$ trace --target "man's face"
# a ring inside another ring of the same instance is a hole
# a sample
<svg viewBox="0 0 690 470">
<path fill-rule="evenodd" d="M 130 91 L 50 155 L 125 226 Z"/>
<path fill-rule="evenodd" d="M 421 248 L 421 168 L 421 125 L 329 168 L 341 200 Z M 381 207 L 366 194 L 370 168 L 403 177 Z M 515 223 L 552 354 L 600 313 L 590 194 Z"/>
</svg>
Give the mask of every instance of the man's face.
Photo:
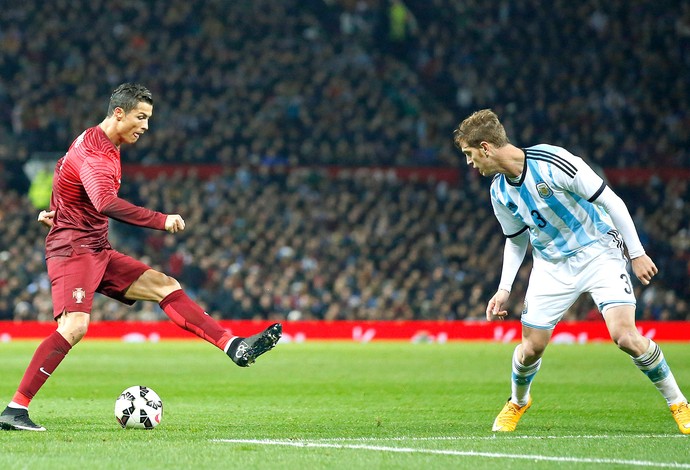
<svg viewBox="0 0 690 470">
<path fill-rule="evenodd" d="M 482 148 L 470 147 L 466 143 L 462 143 L 461 151 L 465 156 L 467 165 L 472 165 L 473 168 L 477 169 L 480 174 L 484 176 L 490 176 L 496 173 L 496 171 L 490 169 L 491 160 L 489 159 L 487 154 Z"/>
<path fill-rule="evenodd" d="M 121 143 L 134 144 L 142 134 L 148 130 L 148 119 L 152 116 L 153 106 L 145 102 L 139 102 L 135 108 L 125 114 L 121 108 L 117 108 L 115 112 L 118 119 L 118 135 Z"/>
</svg>

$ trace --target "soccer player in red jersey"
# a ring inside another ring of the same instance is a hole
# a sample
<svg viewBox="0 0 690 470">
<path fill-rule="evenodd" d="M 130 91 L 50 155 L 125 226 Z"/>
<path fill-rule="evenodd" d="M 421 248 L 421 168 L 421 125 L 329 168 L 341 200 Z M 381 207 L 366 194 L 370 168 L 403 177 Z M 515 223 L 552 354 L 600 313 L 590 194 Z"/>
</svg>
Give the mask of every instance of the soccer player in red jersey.
<svg viewBox="0 0 690 470">
<path fill-rule="evenodd" d="M 233 336 L 188 297 L 176 280 L 112 248 L 108 240 L 108 226 L 109 218 L 134 225 L 176 233 L 185 229 L 185 222 L 179 214 L 165 214 L 134 205 L 118 197 L 121 180 L 120 148 L 122 144 L 134 144 L 148 129 L 148 123 L 153 111 L 153 100 L 149 90 L 138 84 L 125 83 L 117 87 L 111 95 L 107 115 L 99 125 L 85 130 L 71 145 L 66 155 L 56 163 L 50 211 L 42 211 L 37 220 L 50 228 L 46 241 L 46 258 L 57 329 L 38 346 L 11 402 L 0 415 L 0 428 L 43 432 L 45 428 L 34 423 L 28 416 L 28 404 L 71 349 L 87 333 L 94 294 L 98 292 L 128 305 L 140 300 L 157 302 L 174 323 L 223 350 L 237 365 L 245 367 L 254 362 L 257 357 L 274 347 L 282 333 L 282 326 L 276 323 L 261 332 L 247 338 Z"/>
</svg>

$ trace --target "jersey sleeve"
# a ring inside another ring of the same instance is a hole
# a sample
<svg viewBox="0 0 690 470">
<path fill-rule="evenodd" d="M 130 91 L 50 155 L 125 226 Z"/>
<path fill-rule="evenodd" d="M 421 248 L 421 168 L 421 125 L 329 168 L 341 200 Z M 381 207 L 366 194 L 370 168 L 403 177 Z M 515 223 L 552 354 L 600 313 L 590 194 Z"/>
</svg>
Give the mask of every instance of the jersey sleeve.
<svg viewBox="0 0 690 470">
<path fill-rule="evenodd" d="M 610 216 L 615 226 L 622 235 L 631 259 L 644 255 L 645 251 L 637 233 L 633 220 L 624 202 L 619 196 L 615 194 L 611 188 L 607 187 L 597 198 L 594 203 L 602 206 Z"/>
<path fill-rule="evenodd" d="M 631 259 L 644 255 L 645 251 L 640 241 L 632 219 L 625 204 L 590 166 L 580 158 L 573 156 L 573 163 L 577 168 L 577 173 L 573 181 L 573 186 L 572 190 L 589 201 L 602 207 L 611 218 L 614 225 L 622 235 L 627 246 Z"/>
<path fill-rule="evenodd" d="M 607 185 L 601 177 L 581 158 L 570 153 L 563 149 L 561 157 L 566 157 L 570 169 L 574 167 L 575 171 L 574 177 L 566 171 L 554 174 L 554 179 L 561 187 L 579 195 L 590 202 L 592 202 L 603 192 Z"/>
<path fill-rule="evenodd" d="M 123 199 L 117 197 L 100 211 L 109 217 L 119 221 L 134 225 L 161 230 L 165 230 L 166 215 L 149 209 L 134 205 Z"/>
<path fill-rule="evenodd" d="M 108 159 L 96 156 L 86 158 L 80 170 L 82 184 L 89 198 L 97 211 L 114 219 L 128 224 L 161 230 L 165 230 L 166 215 L 152 210 L 134 205 L 118 197 L 117 192 L 119 184 L 116 178 L 116 171 L 114 165 Z"/>
<path fill-rule="evenodd" d="M 492 186 L 491 193 L 491 201 L 495 217 L 496 217 L 502 229 L 503 234 L 507 237 L 513 237 L 518 235 L 528 229 L 528 227 L 524 222 L 524 221 L 514 215 L 503 202 L 499 196 L 496 188 Z"/>
</svg>

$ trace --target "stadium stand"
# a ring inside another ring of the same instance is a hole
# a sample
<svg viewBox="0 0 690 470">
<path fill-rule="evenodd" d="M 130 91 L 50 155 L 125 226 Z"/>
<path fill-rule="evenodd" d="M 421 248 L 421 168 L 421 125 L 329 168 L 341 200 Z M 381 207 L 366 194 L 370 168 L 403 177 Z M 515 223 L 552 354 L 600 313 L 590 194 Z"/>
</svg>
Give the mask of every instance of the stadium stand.
<svg viewBox="0 0 690 470">
<path fill-rule="evenodd" d="M 482 319 L 486 301 L 496 287 L 503 237 L 485 201 L 485 181 L 475 178 L 458 187 L 431 181 L 407 181 L 387 177 L 384 172 L 351 172 L 333 180 L 318 170 L 300 170 L 286 175 L 229 170 L 208 180 L 182 175 L 154 179 L 132 178 L 122 196 L 167 210 L 174 208 L 185 215 L 190 229 L 175 236 L 112 222 L 111 235 L 113 245 L 177 277 L 208 312 L 219 318 L 322 319 Z M 43 229 L 35 220 L 35 211 L 27 200 L 12 191 L 3 191 L 1 220 L 3 224 L 0 283 L 0 316 L 4 318 L 50 320 L 52 313 L 43 258 Z M 682 226 L 688 219 L 687 184 L 674 184 L 661 191 L 652 184 L 643 191 L 658 195 L 652 207 L 636 206 L 634 214 L 642 236 L 662 272 L 650 288 L 638 288 L 638 317 L 646 319 L 690 319 L 687 305 L 688 233 L 664 221 L 665 238 L 654 238 L 659 219 L 666 217 L 670 208 L 677 214 L 675 226 Z M 146 302 L 132 308 L 99 297 L 93 319 L 163 319 L 159 307 Z M 530 263 L 522 267 L 509 310 L 518 314 Z M 569 319 L 598 318 L 590 301 L 584 297 L 569 313 Z"/>
<path fill-rule="evenodd" d="M 482 318 L 485 303 L 495 288 L 499 265 L 489 254 L 500 252 L 502 240 L 488 203 L 487 182 L 464 169 L 449 136 L 457 120 L 474 109 L 491 106 L 502 116 L 514 141 L 524 146 L 543 141 L 568 147 L 604 169 L 690 168 L 690 73 L 690 6 L 682 2 L 583 2 L 407 0 L 355 0 L 155 1 L 55 0 L 49 9 L 39 0 L 9 2 L 0 18 L 0 252 L 0 319 L 51 319 L 43 252 L 43 233 L 27 196 L 29 185 L 22 166 L 41 152 L 59 156 L 79 132 L 103 118 L 102 97 L 121 81 L 138 80 L 151 88 L 157 101 L 149 135 L 123 152 L 123 161 L 147 164 L 221 163 L 227 171 L 209 180 L 177 176 L 172 181 L 124 175 L 122 195 L 134 202 L 181 213 L 193 229 L 175 238 L 113 223 L 113 244 L 177 276 L 213 315 L 222 318 L 318 318 L 339 319 Z M 615 186 L 632 210 L 645 244 L 662 272 L 651 288 L 638 288 L 640 319 L 690 319 L 687 304 L 690 237 L 687 179 L 646 178 L 640 186 Z M 390 179 L 380 173 L 347 173 L 331 182 L 320 169 L 324 165 L 360 167 L 461 167 L 458 184 Z M 94 319 L 162 318 L 155 304 L 127 308 L 100 298 Z M 597 318 L 585 299 L 572 308 L 570 318 Z M 529 266 L 524 266 L 510 308 L 517 313 Z"/>
</svg>

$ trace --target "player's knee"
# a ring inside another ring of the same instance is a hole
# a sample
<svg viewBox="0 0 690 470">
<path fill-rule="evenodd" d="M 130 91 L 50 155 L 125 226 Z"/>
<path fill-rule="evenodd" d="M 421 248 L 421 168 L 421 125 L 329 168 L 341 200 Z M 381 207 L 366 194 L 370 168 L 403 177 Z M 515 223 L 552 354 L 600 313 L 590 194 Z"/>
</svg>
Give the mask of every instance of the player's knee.
<svg viewBox="0 0 690 470">
<path fill-rule="evenodd" d="M 147 271 L 128 288 L 125 294 L 126 298 L 132 300 L 139 300 L 159 302 L 171 293 L 177 290 L 181 289 L 179 282 L 175 279 L 159 271 L 151 269 Z"/>
<path fill-rule="evenodd" d="M 170 276 L 165 275 L 164 286 L 166 288 L 171 292 L 177 290 L 181 289 L 181 286 L 179 282 L 174 278 Z"/>
<path fill-rule="evenodd" d="M 545 350 L 546 345 L 539 344 L 530 342 L 524 342 L 522 345 L 522 349 L 523 363 L 527 365 L 531 364 L 535 362 L 540 358 L 541 358 Z"/>
<path fill-rule="evenodd" d="M 180 283 L 174 278 L 163 273 L 158 273 L 156 280 L 156 291 L 159 297 L 157 301 L 161 300 L 171 293 L 177 290 L 182 289 Z"/>
<path fill-rule="evenodd" d="M 647 349 L 648 341 L 642 336 L 641 336 L 637 330 L 624 330 L 626 331 L 612 332 L 611 336 L 613 341 L 620 349 L 629 354 L 635 356 L 639 356 Z"/>
<path fill-rule="evenodd" d="M 73 346 L 81 340 L 86 334 L 88 330 L 89 320 L 89 314 L 82 312 L 64 312 L 58 319 L 58 326 L 57 331 Z"/>
<path fill-rule="evenodd" d="M 148 286 L 154 289 L 162 291 L 173 291 L 180 288 L 180 285 L 178 281 L 172 277 L 164 273 L 157 271 L 151 271 L 147 272 L 146 282 Z"/>
<path fill-rule="evenodd" d="M 88 324 L 84 323 L 76 325 L 71 329 L 72 338 L 73 337 L 77 342 L 79 341 L 85 336 L 88 330 Z"/>
</svg>

